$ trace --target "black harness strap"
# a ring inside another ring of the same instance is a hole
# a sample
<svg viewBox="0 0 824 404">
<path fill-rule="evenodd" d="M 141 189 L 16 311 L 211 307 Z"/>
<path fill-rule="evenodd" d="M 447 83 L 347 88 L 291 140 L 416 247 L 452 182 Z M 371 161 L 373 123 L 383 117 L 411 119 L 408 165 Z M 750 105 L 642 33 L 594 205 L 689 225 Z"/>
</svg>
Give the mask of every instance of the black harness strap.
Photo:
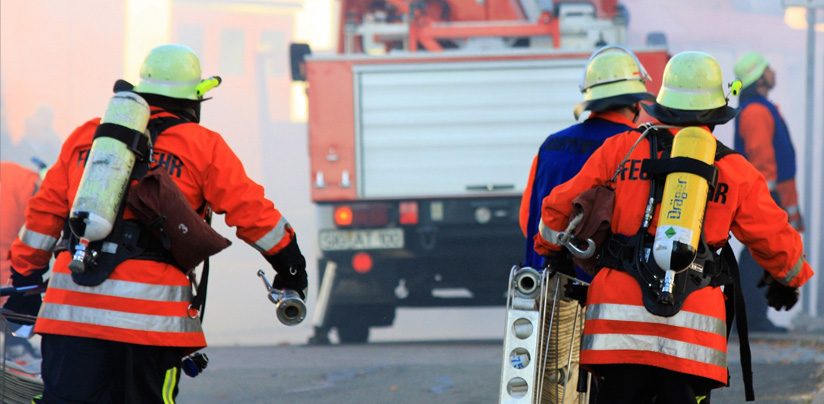
<svg viewBox="0 0 824 404">
<path fill-rule="evenodd" d="M 105 239 L 90 243 L 89 248 L 97 252 L 93 260 L 86 265 L 86 270 L 82 273 L 72 273 L 72 278 L 76 284 L 87 286 L 96 286 L 106 280 L 117 265 L 130 259 L 158 261 L 177 266 L 176 262 L 160 240 L 147 230 L 145 226 L 135 220 L 123 220 L 126 203 L 121 202 L 112 230 Z M 103 123 L 96 129 L 94 137 L 110 137 L 125 143 L 136 155 L 138 159 L 131 172 L 129 182 L 142 179 L 148 170 L 152 151 L 151 147 L 155 142 L 159 134 L 171 127 L 189 121 L 176 117 L 164 117 L 149 120 L 149 137 L 137 131 L 119 125 Z M 72 232 L 67 221 L 64 227 L 64 235 L 68 236 L 67 240 L 67 248 L 73 255 L 79 240 Z"/>
<path fill-rule="evenodd" d="M 753 374 L 752 369 L 751 352 L 748 335 L 748 328 L 744 295 L 742 288 L 739 268 L 731 247 L 728 242 L 722 249 L 721 256 L 730 276 L 732 283 L 724 286 L 724 292 L 727 297 L 726 313 L 727 331 L 727 338 L 729 338 L 734 318 L 738 333 L 740 358 L 746 401 L 754 401 Z"/>
<path fill-rule="evenodd" d="M 598 260 L 603 266 L 626 271 L 632 275 L 640 284 L 645 307 L 652 313 L 658 315 L 673 315 L 680 310 L 680 305 L 692 291 L 708 286 L 723 286 L 727 301 L 725 308 L 727 323 L 727 339 L 734 320 L 738 330 L 742 371 L 745 390 L 746 401 L 754 401 L 753 376 L 744 297 L 741 284 L 739 268 L 731 247 L 728 242 L 722 246 L 720 256 L 711 251 L 707 245 L 702 231 L 699 253 L 695 261 L 703 266 L 702 274 L 696 273 L 690 268 L 678 274 L 676 278 L 676 285 L 680 285 L 681 293 L 680 303 L 663 312 L 648 293 L 656 287 L 654 272 L 643 273 L 652 270 L 650 263 L 660 271 L 655 264 L 644 259 L 643 252 L 648 245 L 651 249 L 652 238 L 648 235 L 646 227 L 642 225 L 637 234 L 629 238 L 619 235 L 613 235 L 605 243 Z M 717 186 L 718 172 L 716 167 L 696 160 L 680 157 L 668 158 L 674 136 L 668 131 L 652 129 L 650 139 L 651 159 L 642 161 L 642 171 L 648 174 L 651 182 L 650 196 L 659 204 L 663 190 L 658 184 L 671 172 L 690 172 L 701 176 L 708 181 L 711 191 Z M 715 162 L 736 152 L 716 140 Z M 664 151 L 661 159 L 657 159 L 657 146 L 662 146 Z"/>
<path fill-rule="evenodd" d="M 149 139 L 144 134 L 121 125 L 110 123 L 101 123 L 95 131 L 94 139 L 101 137 L 109 137 L 118 140 L 126 145 L 136 155 L 138 160 L 143 161 L 149 150 Z"/>
</svg>

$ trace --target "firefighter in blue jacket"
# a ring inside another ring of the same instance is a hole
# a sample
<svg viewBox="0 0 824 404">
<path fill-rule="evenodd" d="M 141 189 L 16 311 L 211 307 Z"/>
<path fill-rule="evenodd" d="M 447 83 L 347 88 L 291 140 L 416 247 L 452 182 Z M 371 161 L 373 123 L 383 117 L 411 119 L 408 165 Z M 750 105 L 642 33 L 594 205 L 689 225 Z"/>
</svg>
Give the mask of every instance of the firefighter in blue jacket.
<svg viewBox="0 0 824 404">
<path fill-rule="evenodd" d="M 585 109 L 592 112 L 585 121 L 548 136 L 541 146 L 533 161 L 526 188 L 522 197 L 520 212 L 520 226 L 526 238 L 526 254 L 523 266 L 541 268 L 545 267 L 544 257 L 535 252 L 533 238 L 537 232 L 541 216 L 541 203 L 554 187 L 572 178 L 580 169 L 592 153 L 609 137 L 637 127 L 635 123 L 639 115 L 641 101 L 654 101 L 656 96 L 646 91 L 645 82 L 650 78 L 635 54 L 622 46 L 608 45 L 595 51 L 589 59 L 585 68 L 580 88 L 585 100 L 574 107 L 576 121 Z M 578 274 L 580 279 L 588 281 L 591 277 L 579 269 Z"/>
<path fill-rule="evenodd" d="M 795 178 L 796 170 L 795 154 L 788 128 L 777 106 L 767 99 L 767 94 L 776 85 L 775 72 L 770 68 L 769 63 L 760 53 L 752 51 L 741 56 L 735 64 L 734 71 L 743 86 L 739 99 L 740 112 L 735 121 L 734 148 L 756 167 L 766 180 L 773 199 L 787 214 L 790 225 L 799 232 L 804 232 L 804 227 L 798 203 L 798 196 Z M 767 317 L 768 306 L 758 291 L 759 279 L 764 272 L 753 258 L 748 249 L 744 248 L 739 255 L 742 278 L 742 286 L 746 297 L 748 322 L 750 331 L 775 332 L 786 332 L 785 328 L 775 326 Z"/>
</svg>

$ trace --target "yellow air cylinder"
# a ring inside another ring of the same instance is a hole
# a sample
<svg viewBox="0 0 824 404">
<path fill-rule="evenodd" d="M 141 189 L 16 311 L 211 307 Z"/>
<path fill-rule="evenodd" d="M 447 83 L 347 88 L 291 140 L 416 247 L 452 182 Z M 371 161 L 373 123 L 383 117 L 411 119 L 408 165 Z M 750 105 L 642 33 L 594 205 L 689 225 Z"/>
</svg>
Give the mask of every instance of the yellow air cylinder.
<svg viewBox="0 0 824 404">
<path fill-rule="evenodd" d="M 136 156 L 124 142 L 105 135 L 106 130 L 114 130 L 112 126 L 102 125 L 107 123 L 122 126 L 148 137 L 146 130 L 150 114 L 150 107 L 143 98 L 132 92 L 117 92 L 111 99 L 95 135 L 78 189 L 70 211 L 69 223 L 71 230 L 80 240 L 78 251 L 82 253 L 68 266 L 75 272 L 84 272 L 85 251 L 89 243 L 103 239 L 112 231 L 135 162 Z"/>
<path fill-rule="evenodd" d="M 671 303 L 673 282 L 675 273 L 685 270 L 692 264 L 696 256 L 705 213 L 709 186 L 706 179 L 696 174 L 684 172 L 674 172 L 667 175 L 659 214 L 653 247 L 653 255 L 658 266 L 666 271 L 662 292 L 662 301 Z M 713 165 L 716 149 L 716 140 L 709 131 L 698 127 L 688 127 L 681 130 L 674 138 L 671 156 L 692 158 Z"/>
</svg>

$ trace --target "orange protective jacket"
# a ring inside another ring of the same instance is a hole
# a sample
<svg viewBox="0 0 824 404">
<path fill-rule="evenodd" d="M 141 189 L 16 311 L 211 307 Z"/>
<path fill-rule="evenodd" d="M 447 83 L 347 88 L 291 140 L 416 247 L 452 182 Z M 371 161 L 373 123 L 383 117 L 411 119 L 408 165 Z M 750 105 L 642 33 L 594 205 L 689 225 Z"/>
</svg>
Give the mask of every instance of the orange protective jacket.
<svg viewBox="0 0 824 404">
<path fill-rule="evenodd" d="M 199 319 L 187 316 L 192 294 L 191 282 L 183 272 L 165 263 L 141 260 L 127 260 L 116 267 L 107 280 L 95 287 L 81 286 L 73 282 L 68 265 L 72 258 L 67 250 L 57 256 L 34 332 L 85 337 L 146 345 L 187 347 L 197 349 L 205 347 L 206 343 Z M 224 214 L 227 225 L 237 227 L 236 235 L 266 255 L 277 253 L 290 242 L 294 233 L 288 223 L 270 201 L 265 198 L 263 188 L 248 177 L 241 162 L 219 134 L 194 123 L 185 123 L 170 128 L 158 136 L 153 151 L 154 159 L 167 170 L 194 209 L 208 203 L 215 213 Z M 12 247 L 12 266 L 25 275 L 47 264 L 52 250 L 57 242 L 74 200 L 99 120 L 93 119 L 76 129 L 65 142 L 57 162 L 49 171 L 40 189 L 30 202 L 27 210 L 25 227 Z M 152 118 L 171 115 L 152 107 Z M 132 214 L 127 207 L 124 216 Z"/>
<path fill-rule="evenodd" d="M 9 255 L 12 244 L 25 222 L 24 211 L 28 201 L 35 193 L 38 187 L 39 176 L 35 171 L 12 162 L 2 161 L 0 165 L 0 285 L 6 285 L 10 275 L 10 260 Z"/>
<path fill-rule="evenodd" d="M 642 302 L 642 292 L 636 280 L 625 272 L 604 267 L 591 282 L 587 299 L 588 306 L 581 352 L 581 364 L 589 366 L 603 364 L 637 364 L 654 366 L 711 379 L 721 386 L 727 383 L 725 302 L 721 287 L 704 287 L 687 296 L 681 312 L 671 317 L 659 317 L 648 312 Z M 814 274 L 804 257 L 801 236 L 787 223 L 787 215 L 773 200 L 763 176 L 740 154 L 731 154 L 715 162 L 718 172 L 718 181 L 715 191 L 708 199 L 703 229 L 706 241 L 712 248 L 719 248 L 727 242 L 730 231 L 749 248 L 757 262 L 782 284 L 799 288 Z M 555 188 L 543 202 L 541 231 L 535 238 L 535 248 L 540 254 L 551 255 L 562 248 L 547 241 L 566 228 L 572 208 L 572 200 L 581 193 L 610 179 L 639 136 L 639 132 L 631 131 L 611 137 L 598 149 L 574 178 Z M 615 203 L 611 226 L 612 233 L 631 237 L 639 230 L 649 194 L 650 182 L 640 172 L 641 162 L 650 157 L 649 143 L 645 138 L 632 152 L 624 164 L 615 184 Z M 655 232 L 659 207 L 655 208 L 650 233 Z"/>
</svg>

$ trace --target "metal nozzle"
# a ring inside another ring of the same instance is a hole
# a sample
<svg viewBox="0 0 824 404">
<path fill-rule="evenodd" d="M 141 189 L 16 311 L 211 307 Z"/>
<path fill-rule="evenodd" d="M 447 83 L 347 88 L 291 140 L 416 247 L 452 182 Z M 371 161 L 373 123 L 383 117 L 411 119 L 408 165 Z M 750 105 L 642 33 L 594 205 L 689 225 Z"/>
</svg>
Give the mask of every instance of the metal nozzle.
<svg viewBox="0 0 824 404">
<path fill-rule="evenodd" d="M 525 267 L 518 270 L 514 275 L 515 291 L 519 297 L 528 298 L 534 298 L 540 291 L 540 282 L 541 276 L 534 268 Z"/>
<path fill-rule="evenodd" d="M 269 293 L 268 297 L 271 302 L 275 304 L 276 308 L 276 314 L 279 321 L 283 324 L 289 326 L 297 325 L 303 321 L 306 315 L 306 307 L 304 302 L 297 291 L 289 289 L 279 290 L 272 287 L 265 275 L 264 270 L 259 270 L 257 275 L 261 278 Z"/>
</svg>

